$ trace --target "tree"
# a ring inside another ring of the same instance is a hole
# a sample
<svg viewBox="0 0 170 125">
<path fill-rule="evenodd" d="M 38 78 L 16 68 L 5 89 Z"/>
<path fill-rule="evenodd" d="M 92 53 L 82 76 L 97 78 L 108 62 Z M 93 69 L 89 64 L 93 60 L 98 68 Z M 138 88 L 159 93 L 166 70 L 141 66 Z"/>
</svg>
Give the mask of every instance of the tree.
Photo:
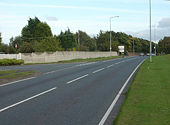
<svg viewBox="0 0 170 125">
<path fill-rule="evenodd" d="M 21 53 L 30 53 L 34 52 L 33 46 L 32 43 L 24 42 L 23 42 L 19 50 Z"/>
<path fill-rule="evenodd" d="M 19 49 L 23 42 L 22 37 L 20 36 L 16 36 L 15 38 L 11 37 L 10 40 L 9 46 L 14 47 L 12 48 Z M 16 47 L 17 47 L 18 48 L 16 48 Z"/>
<path fill-rule="evenodd" d="M 32 42 L 30 41 L 36 40 L 38 41 L 42 39 L 47 37 L 51 37 L 52 36 L 52 32 L 51 29 L 47 23 L 43 22 L 42 22 L 36 17 L 33 19 L 30 18 L 28 21 L 28 25 L 27 25 L 23 28 L 21 33 L 22 35 L 23 41 L 28 42 Z"/>
<path fill-rule="evenodd" d="M 0 44 L 2 41 L 1 32 L 0 35 Z"/>
<path fill-rule="evenodd" d="M 170 54 L 170 37 L 164 37 L 164 39 L 159 41 L 159 45 L 158 43 L 159 49 L 160 54 L 161 53 Z"/>
<path fill-rule="evenodd" d="M 1 45 L 0 52 L 4 52 L 5 54 L 9 54 L 9 46 L 6 44 L 2 43 Z"/>
<path fill-rule="evenodd" d="M 61 45 L 60 47 L 59 39 L 55 36 L 53 37 L 49 37 L 40 41 L 41 42 L 35 42 L 34 45 L 34 51 L 37 52 L 54 52 L 62 50 Z"/>
<path fill-rule="evenodd" d="M 79 47 L 79 51 L 95 51 L 96 49 L 95 39 L 90 37 L 91 36 L 87 35 L 87 33 L 82 31 L 78 31 L 78 33 L 76 33 L 77 41 Z"/>
<path fill-rule="evenodd" d="M 70 32 L 70 29 L 68 29 L 68 30 L 63 33 L 63 32 L 60 33 L 59 38 L 61 45 L 64 50 L 76 50 L 77 48 L 77 44 L 76 39 L 74 34 Z"/>
</svg>

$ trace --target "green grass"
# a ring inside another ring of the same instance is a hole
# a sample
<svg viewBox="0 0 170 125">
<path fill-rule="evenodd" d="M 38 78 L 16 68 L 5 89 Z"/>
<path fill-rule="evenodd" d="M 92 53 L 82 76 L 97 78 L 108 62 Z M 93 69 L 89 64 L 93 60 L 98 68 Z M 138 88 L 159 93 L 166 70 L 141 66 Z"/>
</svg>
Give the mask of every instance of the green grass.
<svg viewBox="0 0 170 125">
<path fill-rule="evenodd" d="M 170 55 L 165 56 L 154 57 L 153 59 L 153 63 L 149 63 L 149 59 L 142 65 L 130 87 L 129 91 L 127 92 L 127 96 L 119 114 L 117 118 L 114 122 L 114 125 L 170 125 Z"/>
<path fill-rule="evenodd" d="M 0 71 L 0 80 L 4 79 L 8 80 L 15 79 L 19 78 L 28 77 L 32 75 L 39 73 L 34 71 L 29 71 L 15 70 L 8 70 L 6 71 Z"/>
<path fill-rule="evenodd" d="M 62 61 L 57 62 L 59 63 L 68 63 L 81 62 L 93 62 L 100 61 L 109 60 L 113 59 L 120 58 L 119 56 L 113 56 L 109 57 L 103 57 L 95 58 L 81 59 L 77 59 Z"/>
</svg>

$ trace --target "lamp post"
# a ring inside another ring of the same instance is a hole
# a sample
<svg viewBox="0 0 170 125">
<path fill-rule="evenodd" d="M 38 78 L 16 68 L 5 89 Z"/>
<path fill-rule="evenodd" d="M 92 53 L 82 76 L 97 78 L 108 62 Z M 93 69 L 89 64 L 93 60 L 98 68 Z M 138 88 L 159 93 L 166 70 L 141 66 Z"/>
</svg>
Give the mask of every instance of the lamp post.
<svg viewBox="0 0 170 125">
<path fill-rule="evenodd" d="M 149 9 L 150 23 L 150 62 L 152 62 L 152 37 L 151 39 L 152 35 L 151 26 L 152 25 L 151 20 L 152 22 L 151 13 L 151 6 L 152 8 L 151 4 L 151 0 L 149 0 Z"/>
<path fill-rule="evenodd" d="M 111 57 L 112 45 L 111 47 L 112 43 L 111 45 L 112 40 L 111 27 L 111 22 L 113 18 L 119 18 L 119 16 L 114 16 L 110 17 L 110 55 Z"/>
</svg>

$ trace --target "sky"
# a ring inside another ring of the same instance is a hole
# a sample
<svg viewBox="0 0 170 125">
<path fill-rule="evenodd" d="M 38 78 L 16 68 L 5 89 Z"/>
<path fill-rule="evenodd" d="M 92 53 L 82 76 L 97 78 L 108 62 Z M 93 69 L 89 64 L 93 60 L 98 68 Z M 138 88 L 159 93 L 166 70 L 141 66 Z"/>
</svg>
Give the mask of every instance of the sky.
<svg viewBox="0 0 170 125">
<path fill-rule="evenodd" d="M 74 33 L 80 30 L 87 32 L 91 36 L 95 36 L 101 31 L 99 30 L 105 31 L 109 31 L 109 21 L 110 17 L 115 16 L 119 16 L 119 18 L 112 18 L 112 30 L 118 32 L 124 32 L 135 37 L 137 37 L 145 39 L 149 39 L 149 0 L 0 0 L 0 31 L 2 35 L 2 42 L 8 44 L 10 38 L 16 36 L 21 35 L 21 31 L 24 26 L 27 25 L 29 18 L 37 17 L 42 21 L 48 23 L 52 30 L 53 34 L 59 35 L 61 31 L 65 31 L 69 28 Z M 157 42 L 165 36 L 170 36 L 170 1 L 162 0 L 152 0 L 152 40 Z"/>
</svg>

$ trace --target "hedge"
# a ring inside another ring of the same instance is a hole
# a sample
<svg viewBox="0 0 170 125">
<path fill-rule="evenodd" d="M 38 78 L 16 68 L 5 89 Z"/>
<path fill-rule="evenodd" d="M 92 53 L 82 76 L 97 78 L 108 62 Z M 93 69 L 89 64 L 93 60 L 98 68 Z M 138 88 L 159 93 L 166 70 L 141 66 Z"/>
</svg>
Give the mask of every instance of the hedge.
<svg viewBox="0 0 170 125">
<path fill-rule="evenodd" d="M 0 59 L 0 66 L 6 66 L 15 65 L 19 65 L 24 64 L 24 60 L 20 59 L 21 60 L 11 59 Z"/>
</svg>

